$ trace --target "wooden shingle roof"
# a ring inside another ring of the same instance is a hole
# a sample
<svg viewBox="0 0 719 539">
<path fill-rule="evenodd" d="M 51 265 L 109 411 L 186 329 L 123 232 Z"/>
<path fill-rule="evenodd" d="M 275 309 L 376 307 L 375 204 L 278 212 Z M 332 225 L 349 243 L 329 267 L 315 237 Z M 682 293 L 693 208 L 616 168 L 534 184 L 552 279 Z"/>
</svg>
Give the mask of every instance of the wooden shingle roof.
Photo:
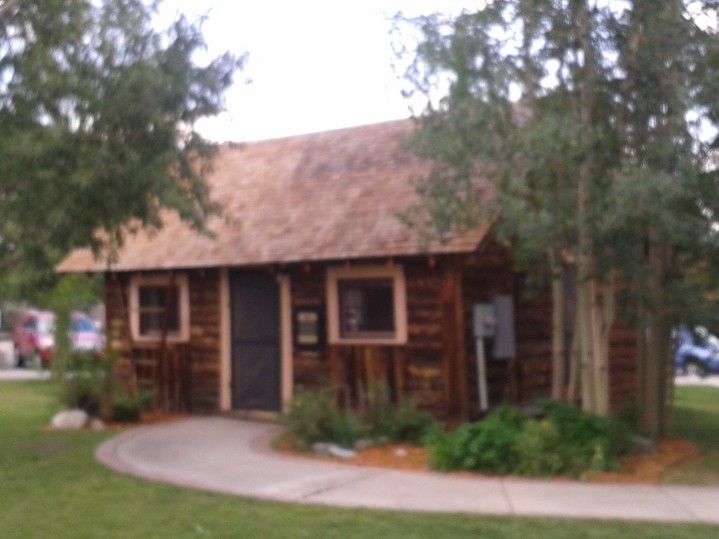
<svg viewBox="0 0 719 539">
<path fill-rule="evenodd" d="M 58 271 L 68 273 L 80 272 L 121 271 L 251 265 L 308 261 L 412 255 L 426 252 L 437 253 L 468 252 L 474 250 L 487 232 L 488 226 L 456 237 L 446 243 L 429 246 L 423 245 L 415 231 L 406 226 L 397 218 L 417 197 L 408 180 L 414 175 L 426 173 L 430 166 L 401 148 L 400 142 L 410 133 L 413 124 L 406 120 L 238 145 L 223 145 L 217 154 L 212 172 L 208 177 L 213 199 L 223 204 L 225 217 L 212 217 L 207 225 L 213 237 L 193 231 L 170 212 L 163 217 L 164 227 L 157 233 L 142 231 L 128 238 L 117 258 L 109 267 L 106 260 L 94 258 L 90 250 L 80 249 L 73 252 L 58 266 Z"/>
</svg>

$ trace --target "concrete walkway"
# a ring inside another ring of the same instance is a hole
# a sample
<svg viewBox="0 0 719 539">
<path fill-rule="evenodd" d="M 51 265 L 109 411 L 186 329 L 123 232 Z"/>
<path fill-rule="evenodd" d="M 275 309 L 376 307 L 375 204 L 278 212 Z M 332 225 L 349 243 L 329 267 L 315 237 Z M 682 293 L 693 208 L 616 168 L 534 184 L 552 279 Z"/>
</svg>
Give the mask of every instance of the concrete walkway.
<svg viewBox="0 0 719 539">
<path fill-rule="evenodd" d="M 7 381 L 38 381 L 50 379 L 50 372 L 46 370 L 44 371 L 38 371 L 37 369 L 25 368 L 12 368 L 10 369 L 0 369 L 0 382 Z"/>
<path fill-rule="evenodd" d="M 588 484 L 566 481 L 541 481 L 476 477 L 359 467 L 274 453 L 268 445 L 280 430 L 280 426 L 222 418 L 193 418 L 160 425 L 141 427 L 127 431 L 103 443 L 96 451 L 96 458 L 115 470 L 149 480 L 229 494 L 277 501 L 345 507 L 413 511 L 474 513 L 479 514 L 697 522 L 719 524 L 719 488 Z"/>
<path fill-rule="evenodd" d="M 675 377 L 675 384 L 678 386 L 699 386 L 712 387 L 719 388 L 719 375 L 713 375 L 702 378 L 703 377 L 695 376 L 683 375 Z"/>
</svg>

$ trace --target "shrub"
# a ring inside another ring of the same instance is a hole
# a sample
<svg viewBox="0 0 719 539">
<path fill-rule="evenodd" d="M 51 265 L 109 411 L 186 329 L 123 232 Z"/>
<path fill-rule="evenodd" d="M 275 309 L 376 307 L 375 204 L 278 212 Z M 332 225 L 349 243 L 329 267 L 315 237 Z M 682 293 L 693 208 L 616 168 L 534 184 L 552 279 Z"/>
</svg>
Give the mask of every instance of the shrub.
<svg viewBox="0 0 719 539">
<path fill-rule="evenodd" d="M 521 475 L 540 476 L 553 476 L 565 473 L 566 464 L 565 453 L 562 440 L 556 427 L 552 422 L 545 420 L 540 421 L 526 421 L 518 437 L 515 449 L 517 457 L 517 463 L 513 472 Z"/>
<path fill-rule="evenodd" d="M 412 444 L 425 444 L 430 440 L 441 432 L 441 428 L 432 415 L 428 412 L 419 410 L 415 402 L 411 400 L 403 400 L 395 409 L 393 418 L 394 424 L 394 431 L 392 440 L 408 442 Z"/>
<path fill-rule="evenodd" d="M 109 399 L 109 393 L 111 385 L 111 366 L 106 360 L 99 359 L 90 353 L 76 353 L 68 355 L 66 368 L 60 374 L 60 398 L 64 405 L 71 408 L 79 408 L 85 411 L 90 415 L 97 415 L 107 407 Z"/>
<path fill-rule="evenodd" d="M 598 417 L 582 411 L 575 407 L 554 401 L 543 401 L 538 403 L 544 412 L 546 419 L 552 422 L 558 430 L 561 439 L 569 454 L 566 458 L 572 462 L 567 472 L 575 474 L 588 470 L 599 471 L 610 470 L 616 466 L 616 457 L 628 450 L 630 433 L 628 427 L 623 422 Z"/>
<path fill-rule="evenodd" d="M 291 403 L 289 412 L 284 416 L 284 423 L 302 447 L 306 449 L 316 442 L 332 442 L 347 448 L 353 447 L 359 432 L 359 425 L 356 419 L 350 414 L 338 409 L 334 402 L 331 388 L 326 388 L 319 390 L 302 390 L 298 391 Z"/>
<path fill-rule="evenodd" d="M 127 394 L 117 394 L 113 397 L 112 408 L 112 420 L 118 422 L 139 422 L 141 415 L 141 408 L 138 400 Z"/>
<path fill-rule="evenodd" d="M 500 408 L 491 413 L 482 421 L 465 425 L 450 433 L 437 436 L 430 446 L 430 463 L 434 468 L 447 470 L 454 469 L 478 471 L 500 474 L 510 473 L 535 476 L 580 475 L 589 471 L 606 471 L 616 466 L 616 457 L 627 449 L 628 430 L 622 423 L 593 416 L 568 405 L 547 401 L 538 403 L 544 414 L 541 420 L 528 419 L 518 411 L 507 407 Z"/>
<path fill-rule="evenodd" d="M 414 401 L 407 399 L 402 399 L 397 405 L 392 402 L 389 387 L 383 383 L 374 381 L 369 384 L 365 397 L 365 408 L 361 418 L 363 426 L 363 435 L 373 439 L 384 439 L 388 441 L 405 442 L 420 444 L 432 433 L 438 430 L 438 426 L 432 415 L 418 409 Z"/>
<path fill-rule="evenodd" d="M 152 393 L 145 391 L 132 395 L 126 392 L 118 392 L 113 393 L 111 407 L 111 420 L 118 422 L 138 422 L 141 418 L 142 412 L 148 409 L 151 403 Z"/>
<path fill-rule="evenodd" d="M 430 462 L 433 467 L 443 470 L 459 469 L 504 474 L 513 472 L 517 466 L 517 440 L 527 419 L 517 410 L 507 407 L 501 407 L 491 413 L 482 421 L 463 425 L 453 432 L 436 436 L 430 447 Z"/>
</svg>

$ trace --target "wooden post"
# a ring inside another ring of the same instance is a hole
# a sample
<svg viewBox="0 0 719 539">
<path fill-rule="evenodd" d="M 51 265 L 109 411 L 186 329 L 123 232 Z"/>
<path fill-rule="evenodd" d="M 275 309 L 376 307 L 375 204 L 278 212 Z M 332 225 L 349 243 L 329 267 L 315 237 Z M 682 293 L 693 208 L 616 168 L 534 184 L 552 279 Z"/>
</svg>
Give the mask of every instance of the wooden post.
<svg viewBox="0 0 719 539">
<path fill-rule="evenodd" d="M 171 369 L 168 361 L 167 352 L 168 321 L 171 302 L 171 294 L 175 284 L 175 276 L 174 272 L 170 272 L 170 277 L 166 286 L 166 295 L 164 309 L 163 324 L 159 352 L 157 358 L 160 374 L 161 372 L 161 380 L 159 380 L 158 389 L 160 393 L 160 398 L 161 406 L 167 411 L 172 410 L 171 395 L 170 387 L 169 387 L 171 375 L 170 371 Z"/>
<path fill-rule="evenodd" d="M 442 317 L 441 335 L 442 365 L 445 404 L 448 415 L 461 416 L 468 415 L 468 403 L 465 371 L 466 367 L 466 353 L 464 349 L 464 318 L 461 287 L 461 276 L 459 266 L 456 260 L 452 260 L 444 268 L 440 293 Z"/>
<path fill-rule="evenodd" d="M 344 371 L 338 357 L 338 351 L 336 346 L 329 345 L 327 349 L 328 351 L 330 382 L 334 389 L 340 393 L 337 396 L 340 405 L 346 405 L 346 388 Z"/>
<path fill-rule="evenodd" d="M 459 412 L 462 420 L 468 420 L 470 407 L 469 398 L 467 356 L 466 331 L 466 317 L 464 301 L 463 276 L 463 266 L 461 258 L 457 258 L 455 268 L 456 273 L 455 282 L 455 292 L 456 350 L 455 375 L 455 381 L 459 403 Z"/>
<path fill-rule="evenodd" d="M 401 401 L 404 395 L 405 389 L 405 376 L 406 372 L 405 365 L 405 349 L 401 347 L 392 347 L 395 391 L 397 402 Z"/>
</svg>

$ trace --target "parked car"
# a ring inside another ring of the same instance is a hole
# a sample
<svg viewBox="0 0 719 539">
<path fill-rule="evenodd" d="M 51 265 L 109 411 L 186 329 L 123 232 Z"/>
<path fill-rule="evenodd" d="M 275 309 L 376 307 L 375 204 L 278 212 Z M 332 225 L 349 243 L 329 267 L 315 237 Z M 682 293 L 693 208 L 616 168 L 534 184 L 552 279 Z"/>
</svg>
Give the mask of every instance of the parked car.
<svg viewBox="0 0 719 539">
<path fill-rule="evenodd" d="M 682 327 L 674 331 L 675 366 L 678 373 L 702 376 L 719 373 L 719 339 L 702 326 L 692 328 Z"/>
<path fill-rule="evenodd" d="M 104 348 L 105 340 L 103 334 L 89 316 L 83 313 L 75 312 L 71 316 L 69 335 L 69 344 L 72 351 L 80 351 L 99 352 Z"/>
<path fill-rule="evenodd" d="M 53 313 L 46 311 L 28 310 L 21 315 L 13 331 L 13 339 L 17 366 L 26 366 L 30 361 L 40 360 L 44 365 L 50 362 L 55 341 L 54 336 L 55 318 Z"/>
</svg>

